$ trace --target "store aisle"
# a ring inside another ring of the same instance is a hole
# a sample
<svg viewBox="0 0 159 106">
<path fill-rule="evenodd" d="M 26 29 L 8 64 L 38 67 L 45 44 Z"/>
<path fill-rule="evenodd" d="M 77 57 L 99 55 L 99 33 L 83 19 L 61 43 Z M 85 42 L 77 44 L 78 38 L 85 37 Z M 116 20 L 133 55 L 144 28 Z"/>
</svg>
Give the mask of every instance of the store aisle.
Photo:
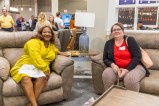
<svg viewBox="0 0 159 106">
<path fill-rule="evenodd" d="M 100 96 L 95 94 L 92 82 L 92 80 L 90 79 L 74 78 L 73 86 L 72 91 L 70 98 L 66 100 L 61 102 L 48 105 L 44 105 L 47 106 L 81 106 L 92 97 L 98 98 L 96 97 Z"/>
</svg>

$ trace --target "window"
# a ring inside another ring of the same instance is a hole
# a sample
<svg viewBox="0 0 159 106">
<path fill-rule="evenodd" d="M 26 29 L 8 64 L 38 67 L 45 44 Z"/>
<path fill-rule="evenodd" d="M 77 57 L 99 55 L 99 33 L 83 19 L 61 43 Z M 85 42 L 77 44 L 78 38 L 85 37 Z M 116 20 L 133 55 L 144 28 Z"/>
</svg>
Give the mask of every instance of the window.
<svg viewBox="0 0 159 106">
<path fill-rule="evenodd" d="M 138 19 L 142 21 L 143 23 L 143 25 L 156 25 L 157 19 L 157 9 L 159 8 L 155 7 L 150 8 L 152 7 L 148 8 L 138 8 Z"/>
<path fill-rule="evenodd" d="M 126 29 L 133 29 L 134 23 L 134 13 L 135 9 L 133 8 L 119 8 L 118 11 L 118 22 L 122 23 Z"/>
<path fill-rule="evenodd" d="M 117 19 L 116 19 L 117 21 L 122 23 L 127 30 L 137 30 L 137 22 L 138 20 L 142 21 L 144 26 L 148 29 L 157 29 L 157 28 L 159 25 L 159 18 L 158 20 L 159 14 L 159 0 L 119 0 L 117 1 L 116 2 L 116 15 Z"/>
</svg>

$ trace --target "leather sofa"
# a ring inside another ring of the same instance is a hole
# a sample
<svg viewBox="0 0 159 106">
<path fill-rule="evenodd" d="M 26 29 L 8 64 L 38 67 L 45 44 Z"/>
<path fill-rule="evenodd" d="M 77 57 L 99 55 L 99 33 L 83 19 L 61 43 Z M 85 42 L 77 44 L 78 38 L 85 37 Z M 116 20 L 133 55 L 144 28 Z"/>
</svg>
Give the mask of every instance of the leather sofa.
<svg viewBox="0 0 159 106">
<path fill-rule="evenodd" d="M 63 52 L 67 50 L 67 46 L 69 45 L 70 39 L 72 35 L 71 30 L 69 29 L 62 29 L 58 31 L 58 37 L 62 46 L 61 47 L 61 51 Z"/>
<path fill-rule="evenodd" d="M 159 95 L 159 32 L 149 31 L 129 31 L 125 32 L 125 35 L 132 36 L 133 36 L 141 47 L 148 53 L 154 64 L 153 65 L 150 69 L 149 67 L 150 74 L 149 77 L 146 77 L 142 79 L 140 86 L 140 92 L 142 92 L 152 94 Z M 103 53 L 99 53 L 101 54 L 91 57 L 92 61 L 92 75 L 93 85 L 96 93 L 98 94 L 102 94 L 104 92 L 104 88 L 102 80 L 102 74 L 104 70 L 106 67 L 104 63 L 103 62 Z"/>
<path fill-rule="evenodd" d="M 30 37 L 34 35 L 34 32 L 29 31 L 26 31 L 22 32 L 0 32 L 0 80 L 0 106 L 24 106 L 27 104 L 28 100 L 23 91 L 20 84 L 17 84 L 10 76 L 9 72 L 12 67 L 20 56 L 22 55 L 23 51 L 23 47 L 26 42 Z M 49 79 L 47 84 L 45 88 L 40 96 L 38 100 L 39 105 L 42 105 L 61 101 L 70 97 L 73 80 L 74 68 L 74 64 L 73 60 L 67 57 L 58 55 L 51 67 L 53 71 L 51 71 L 50 79 Z M 56 43 L 54 44 L 58 47 L 57 48 L 61 47 L 58 39 L 57 37 L 55 41 Z"/>
</svg>

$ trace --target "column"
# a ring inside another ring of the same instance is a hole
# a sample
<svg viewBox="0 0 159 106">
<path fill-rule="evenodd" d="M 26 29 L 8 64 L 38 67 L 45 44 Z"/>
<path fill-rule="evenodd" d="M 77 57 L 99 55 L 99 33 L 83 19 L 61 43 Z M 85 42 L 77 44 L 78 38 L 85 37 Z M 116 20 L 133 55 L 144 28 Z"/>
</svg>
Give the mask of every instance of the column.
<svg viewBox="0 0 159 106">
<path fill-rule="evenodd" d="M 38 0 L 35 0 L 34 3 L 35 10 L 35 14 L 33 15 L 38 16 Z"/>
<path fill-rule="evenodd" d="M 87 0 L 87 11 L 90 12 L 95 13 L 95 27 L 93 28 L 88 28 L 87 32 L 90 39 L 89 44 L 89 50 L 94 51 L 98 50 L 99 51 L 103 51 L 105 42 L 106 40 L 107 29 L 108 21 L 108 4 L 110 0 Z M 95 8 L 96 7 L 98 8 Z"/>
<path fill-rule="evenodd" d="M 55 16 L 56 16 L 56 11 L 57 13 L 59 9 L 58 8 L 58 0 L 51 0 L 52 6 L 52 15 Z"/>
<path fill-rule="evenodd" d="M 5 0 L 5 1 L 4 5 L 2 6 L 6 5 L 4 6 L 8 9 L 6 10 L 9 10 L 10 4 L 10 0 Z"/>
</svg>

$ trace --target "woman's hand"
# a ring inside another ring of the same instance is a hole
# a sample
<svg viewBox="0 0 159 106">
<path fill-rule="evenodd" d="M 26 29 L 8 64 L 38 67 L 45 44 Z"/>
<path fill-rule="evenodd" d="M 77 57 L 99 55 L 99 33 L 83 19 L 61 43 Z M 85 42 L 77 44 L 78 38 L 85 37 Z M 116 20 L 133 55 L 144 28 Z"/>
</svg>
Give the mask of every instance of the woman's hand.
<svg viewBox="0 0 159 106">
<path fill-rule="evenodd" d="M 68 57 L 70 55 L 66 52 L 62 52 L 58 51 L 58 54 L 64 56 Z"/>
<path fill-rule="evenodd" d="M 48 70 L 45 72 L 44 73 L 46 76 L 47 82 L 49 80 L 50 76 L 50 71 Z"/>
<path fill-rule="evenodd" d="M 121 69 L 121 73 L 117 75 L 120 77 L 118 78 L 121 78 L 125 76 L 129 71 L 126 69 L 122 69 L 121 67 L 120 71 Z"/>
<path fill-rule="evenodd" d="M 111 66 L 114 72 L 116 73 L 120 72 L 120 70 L 118 66 L 116 64 L 112 63 Z"/>
</svg>

